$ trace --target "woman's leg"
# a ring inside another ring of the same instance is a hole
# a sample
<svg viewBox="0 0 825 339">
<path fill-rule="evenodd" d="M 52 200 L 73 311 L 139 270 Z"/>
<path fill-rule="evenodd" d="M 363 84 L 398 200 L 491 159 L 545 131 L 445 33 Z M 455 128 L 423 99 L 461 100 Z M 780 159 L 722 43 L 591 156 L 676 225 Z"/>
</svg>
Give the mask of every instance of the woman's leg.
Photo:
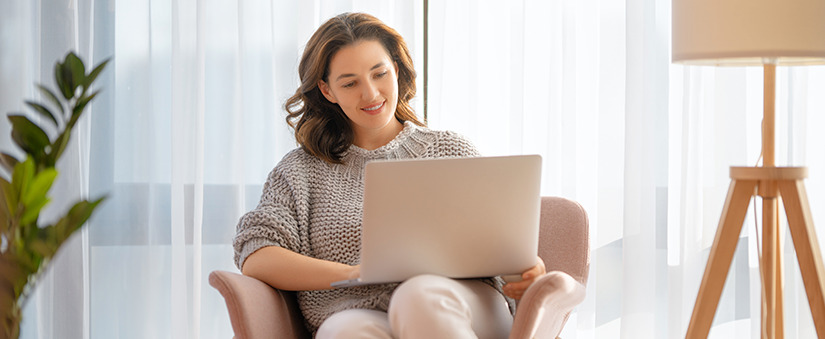
<svg viewBox="0 0 825 339">
<path fill-rule="evenodd" d="M 480 281 L 474 280 L 458 280 L 432 275 L 421 275 L 408 280 L 399 286 L 393 294 L 389 308 L 389 323 L 396 338 L 507 338 L 513 319 L 506 301 L 494 288 Z"/>
<path fill-rule="evenodd" d="M 340 338 L 344 339 L 357 338 L 382 339 L 392 339 L 392 337 L 387 313 L 373 310 L 355 309 L 350 309 L 333 314 L 322 323 L 316 334 L 317 339 L 328 339 Z"/>
</svg>

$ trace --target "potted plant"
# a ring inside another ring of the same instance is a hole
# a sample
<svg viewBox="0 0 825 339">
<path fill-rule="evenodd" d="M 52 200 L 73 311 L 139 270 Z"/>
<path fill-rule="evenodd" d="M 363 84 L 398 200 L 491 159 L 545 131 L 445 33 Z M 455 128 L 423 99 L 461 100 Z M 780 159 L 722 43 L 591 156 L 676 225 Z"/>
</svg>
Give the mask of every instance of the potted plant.
<svg viewBox="0 0 825 339">
<path fill-rule="evenodd" d="M 101 63 L 88 73 L 82 61 L 73 53 L 68 53 L 62 62 L 57 62 L 54 71 L 57 93 L 42 85 L 37 86 L 46 102 L 26 101 L 26 105 L 41 116 L 39 125 L 23 114 L 9 114 L 8 119 L 12 125 L 12 140 L 24 152 L 24 158 L 19 159 L 5 152 L 0 153 L 0 226 L 0 323 L 0 338 L 18 338 L 22 316 L 22 308 L 35 285 L 39 276 L 63 243 L 86 222 L 103 199 L 77 201 L 55 224 L 44 224 L 38 220 L 41 211 L 50 201 L 48 193 L 58 173 L 55 166 L 69 142 L 72 131 L 86 107 L 100 91 L 90 92 L 92 84 L 105 67 L 108 60 Z"/>
</svg>

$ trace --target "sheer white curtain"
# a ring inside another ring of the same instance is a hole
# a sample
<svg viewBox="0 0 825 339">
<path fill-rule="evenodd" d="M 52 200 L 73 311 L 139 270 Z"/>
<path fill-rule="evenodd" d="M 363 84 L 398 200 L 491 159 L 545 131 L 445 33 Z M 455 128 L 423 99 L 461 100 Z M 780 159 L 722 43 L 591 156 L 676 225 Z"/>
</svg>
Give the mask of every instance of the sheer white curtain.
<svg viewBox="0 0 825 339">
<path fill-rule="evenodd" d="M 422 1 L 336 0 L 297 1 L 141 0 L 17 0 L 0 2 L 0 111 L 23 111 L 23 98 L 39 98 L 33 82 L 51 83 L 54 62 L 73 49 L 89 64 L 112 58 L 107 71 L 97 80 L 104 92 L 98 97 L 59 168 L 62 181 L 55 187 L 56 201 L 81 195 L 109 195 L 89 225 L 62 249 L 25 311 L 23 338 L 226 338 L 232 335 L 223 300 L 207 283 L 207 274 L 214 269 L 236 270 L 232 261 L 231 241 L 238 218 L 257 203 L 265 177 L 285 152 L 296 146 L 285 124 L 282 103 L 297 88 L 297 64 L 304 44 L 316 27 L 328 18 L 345 11 L 363 11 L 375 15 L 405 35 L 417 62 L 421 64 Z M 0 127 L 2 150 L 12 148 L 5 117 Z"/>
<path fill-rule="evenodd" d="M 569 197 L 580 201 L 589 213 L 591 225 L 592 260 L 586 300 L 571 317 L 562 338 L 683 338 L 729 184 L 728 167 L 756 165 L 760 150 L 762 102 L 762 71 L 758 68 L 684 67 L 670 64 L 670 0 L 601 1 L 597 0 L 450 1 L 430 3 L 430 38 L 429 121 L 432 128 L 457 130 L 474 140 L 484 154 L 542 153 L 544 161 L 543 194 Z M 820 207 L 825 201 L 825 155 L 819 146 L 825 144 L 825 96 L 825 68 L 821 67 L 779 68 L 778 86 L 777 164 L 809 167 L 811 177 L 806 182 L 815 222 L 823 223 L 825 212 Z M 715 320 L 711 338 L 759 337 L 759 287 L 754 218 L 749 214 Z M 788 337 L 809 338 L 816 337 L 788 235 L 785 240 L 786 294 L 786 332 Z M 825 227 L 818 226 L 818 235 L 822 244 Z"/>
</svg>

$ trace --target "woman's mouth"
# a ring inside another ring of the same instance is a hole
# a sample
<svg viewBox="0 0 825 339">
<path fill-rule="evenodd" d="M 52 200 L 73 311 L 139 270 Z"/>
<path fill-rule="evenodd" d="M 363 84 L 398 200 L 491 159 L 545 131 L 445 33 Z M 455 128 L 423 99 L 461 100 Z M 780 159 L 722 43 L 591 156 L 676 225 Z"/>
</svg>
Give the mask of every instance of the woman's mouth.
<svg viewBox="0 0 825 339">
<path fill-rule="evenodd" d="M 362 108 L 362 110 L 369 114 L 375 114 L 379 112 L 384 107 L 385 101 L 366 107 Z"/>
</svg>

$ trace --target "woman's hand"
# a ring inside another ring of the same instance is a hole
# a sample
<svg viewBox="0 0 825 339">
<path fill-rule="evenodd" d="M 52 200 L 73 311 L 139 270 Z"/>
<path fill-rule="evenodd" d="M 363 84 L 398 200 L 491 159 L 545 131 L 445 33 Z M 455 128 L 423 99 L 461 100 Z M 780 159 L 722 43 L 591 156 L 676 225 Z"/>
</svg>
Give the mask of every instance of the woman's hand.
<svg viewBox="0 0 825 339">
<path fill-rule="evenodd" d="M 516 300 L 520 300 L 530 285 L 546 273 L 546 269 L 543 260 L 537 256 L 537 264 L 521 274 L 522 281 L 508 283 L 503 286 L 503 291 L 505 295 Z"/>
</svg>

